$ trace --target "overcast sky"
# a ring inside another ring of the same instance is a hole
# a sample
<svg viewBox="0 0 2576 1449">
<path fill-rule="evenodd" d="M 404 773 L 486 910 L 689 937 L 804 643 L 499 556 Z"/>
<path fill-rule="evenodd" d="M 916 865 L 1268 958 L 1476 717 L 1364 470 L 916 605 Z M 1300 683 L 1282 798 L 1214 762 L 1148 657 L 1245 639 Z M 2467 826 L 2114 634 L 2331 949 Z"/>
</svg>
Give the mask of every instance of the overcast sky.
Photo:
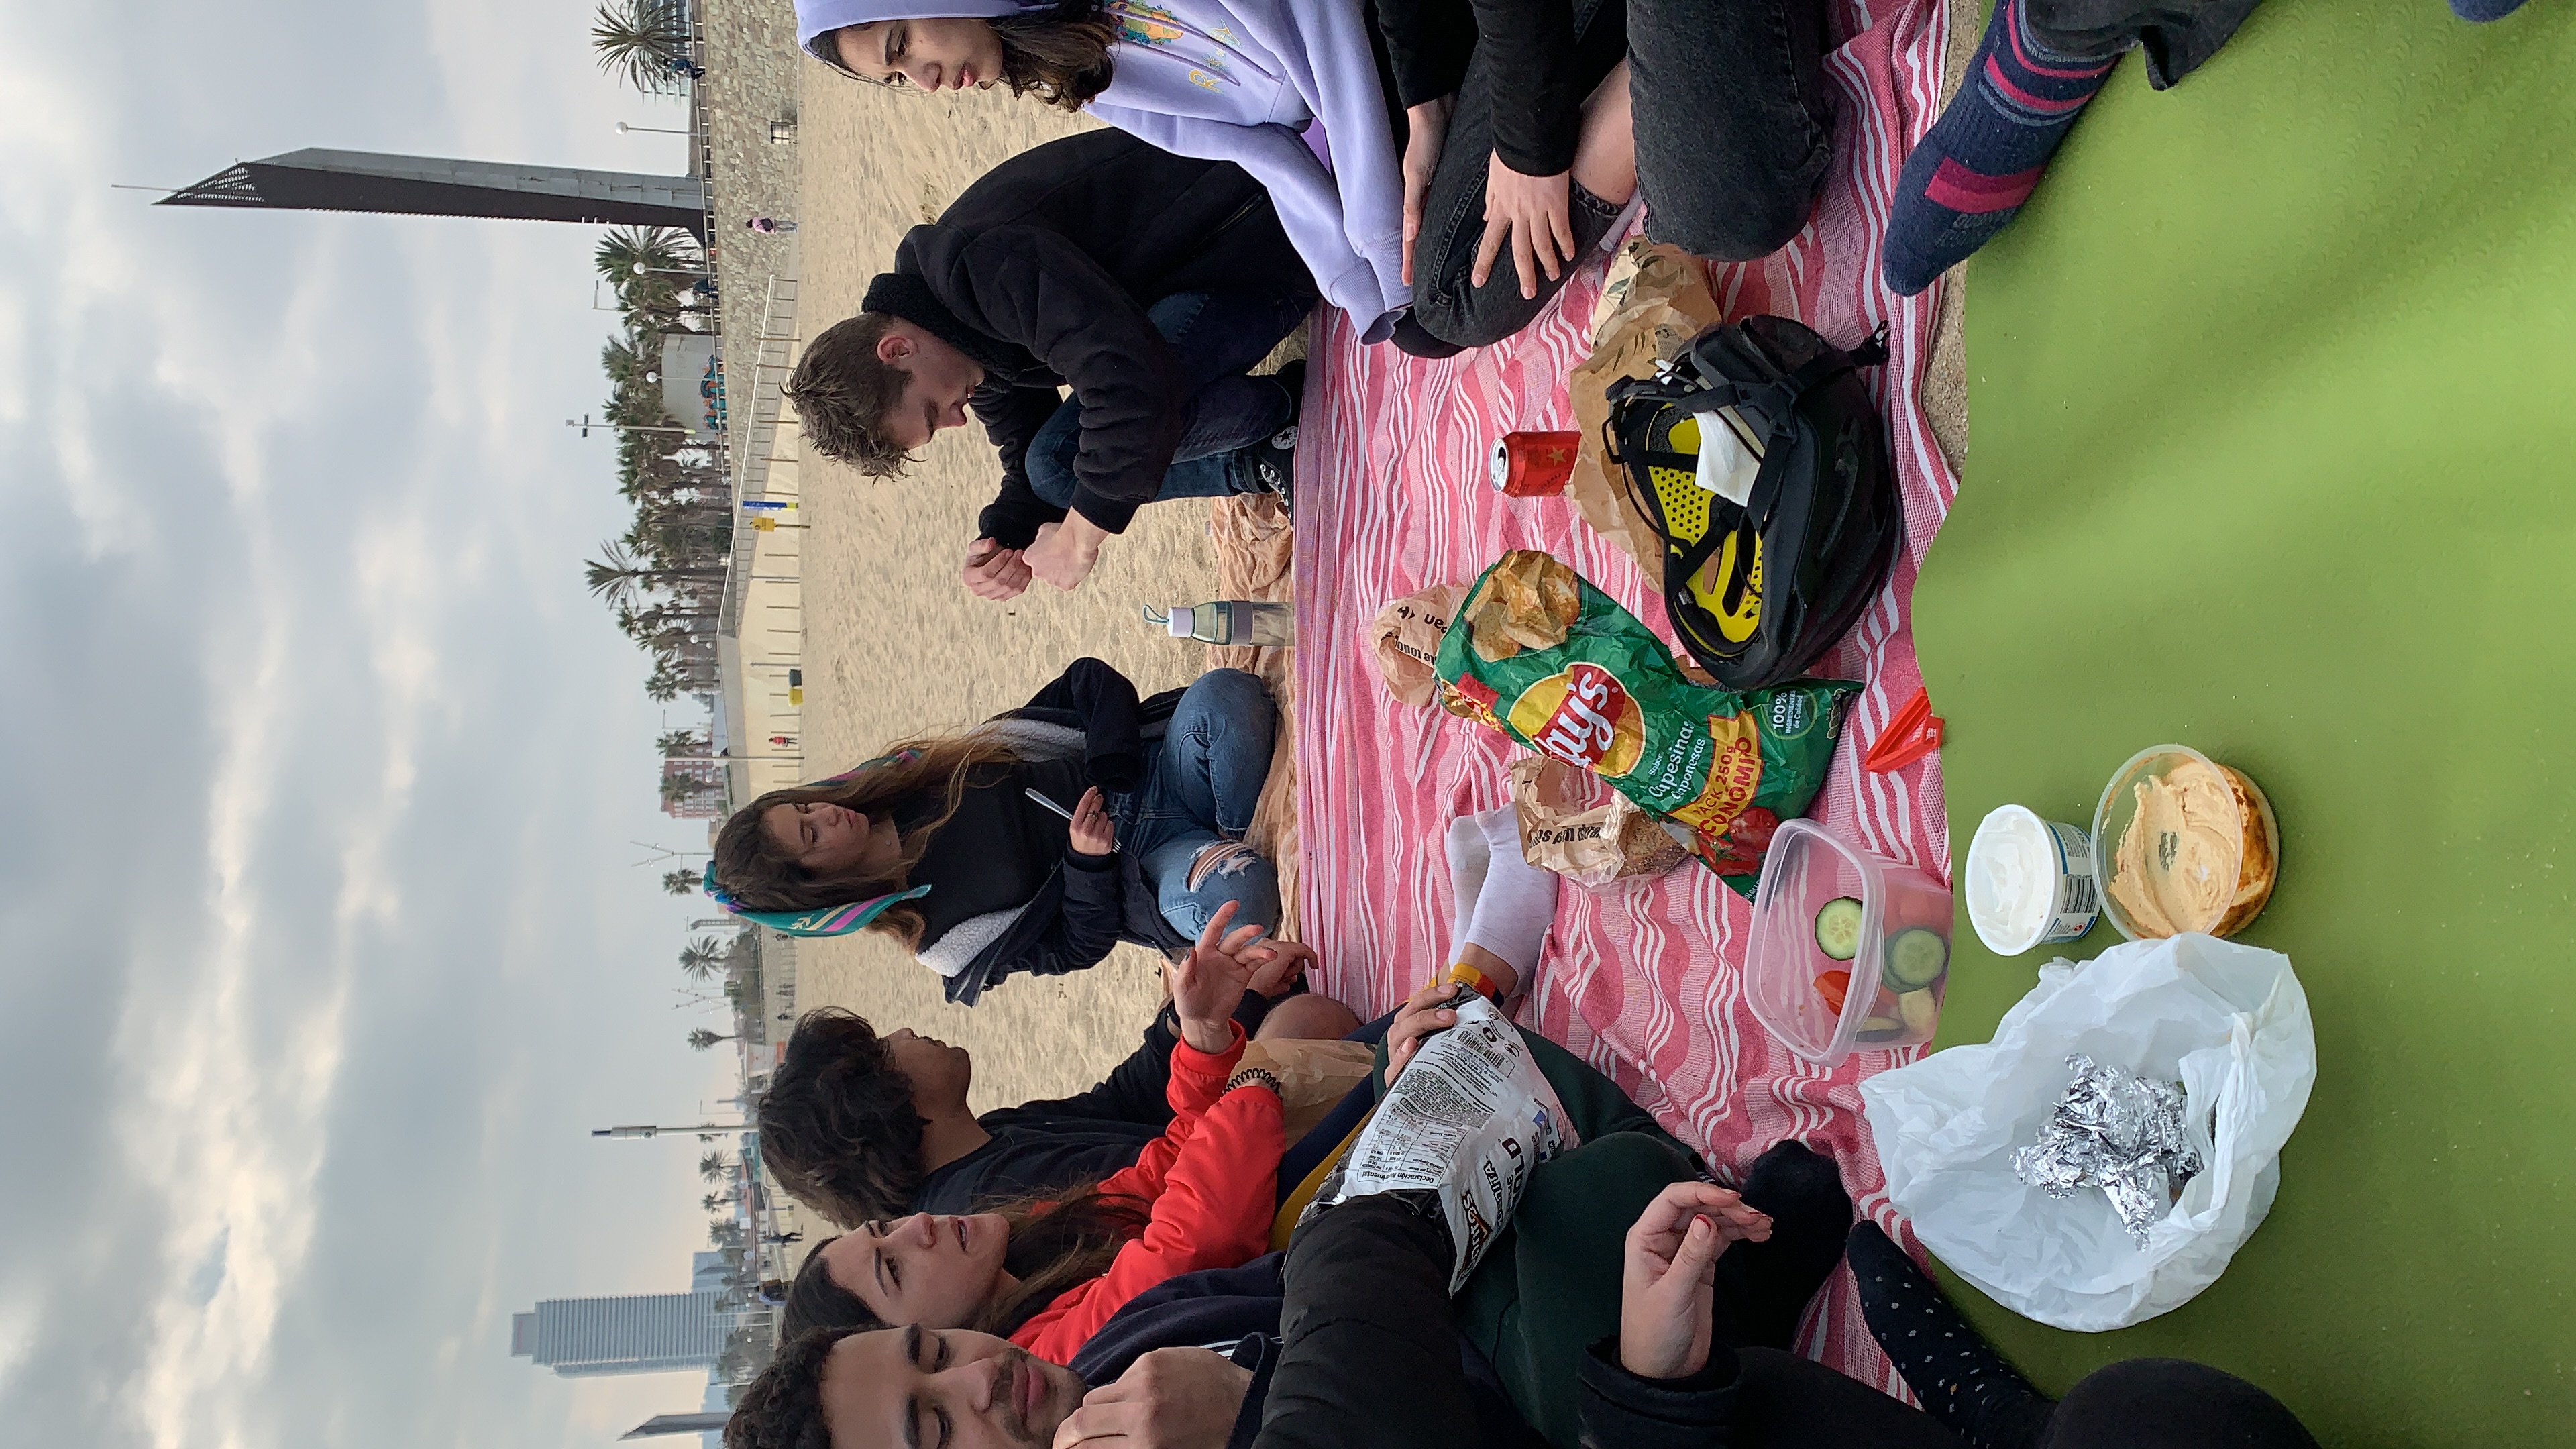
<svg viewBox="0 0 2576 1449">
<path fill-rule="evenodd" d="M 615 135 L 615 120 L 675 126 L 679 107 L 624 95 L 591 68 L 582 0 L 66 4 L 0 0 L 10 39 L 0 57 L 0 439 L 0 745 L 14 765 L 0 781 L 0 1162 L 0 1437 L 25 1445 L 601 1445 L 650 1412 L 697 1408 L 703 1375 L 566 1381 L 506 1355 L 509 1315 L 543 1297 L 680 1290 L 704 1234 L 692 1143 L 590 1143 L 590 1126 L 686 1116 L 731 1087 L 722 1056 L 688 1052 L 673 960 L 692 904 L 661 895 L 630 840 L 702 845 L 704 828 L 657 813 L 644 661 L 581 588 L 581 560 L 624 525 L 609 443 L 559 426 L 600 401 L 607 314 L 590 311 L 590 227 L 162 208 L 107 183 L 185 184 L 232 163 L 309 145 L 676 171 L 678 138 Z"/>
</svg>

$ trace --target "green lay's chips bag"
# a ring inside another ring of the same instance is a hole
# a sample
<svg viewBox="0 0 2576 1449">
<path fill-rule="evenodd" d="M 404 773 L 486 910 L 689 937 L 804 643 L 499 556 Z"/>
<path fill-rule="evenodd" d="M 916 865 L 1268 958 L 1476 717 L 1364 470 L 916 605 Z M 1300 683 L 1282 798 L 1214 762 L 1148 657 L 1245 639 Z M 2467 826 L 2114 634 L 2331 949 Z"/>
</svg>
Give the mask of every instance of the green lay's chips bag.
<svg viewBox="0 0 2576 1449">
<path fill-rule="evenodd" d="M 1505 554 L 1477 580 L 1441 638 L 1436 664 L 1444 707 L 1500 730 L 1526 746 L 1597 773 L 1634 802 L 1697 832 L 1696 855 L 1749 899 L 1777 822 L 1802 815 L 1826 777 L 1845 706 L 1860 687 L 1856 682 L 1805 680 L 1742 694 L 1692 683 L 1680 673 L 1664 643 L 1636 617 L 1549 554 L 1523 550 Z"/>
</svg>

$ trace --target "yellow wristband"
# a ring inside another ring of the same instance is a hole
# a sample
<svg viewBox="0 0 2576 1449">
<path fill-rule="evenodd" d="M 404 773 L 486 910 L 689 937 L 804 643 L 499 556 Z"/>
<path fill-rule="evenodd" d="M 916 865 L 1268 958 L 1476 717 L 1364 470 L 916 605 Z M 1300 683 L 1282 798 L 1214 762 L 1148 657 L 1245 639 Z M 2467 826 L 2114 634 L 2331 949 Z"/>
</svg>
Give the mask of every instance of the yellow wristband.
<svg viewBox="0 0 2576 1449">
<path fill-rule="evenodd" d="M 1455 962 L 1448 967 L 1446 980 L 1466 986 L 1499 1005 L 1497 989 L 1493 981 L 1476 968 L 1464 962 Z"/>
</svg>

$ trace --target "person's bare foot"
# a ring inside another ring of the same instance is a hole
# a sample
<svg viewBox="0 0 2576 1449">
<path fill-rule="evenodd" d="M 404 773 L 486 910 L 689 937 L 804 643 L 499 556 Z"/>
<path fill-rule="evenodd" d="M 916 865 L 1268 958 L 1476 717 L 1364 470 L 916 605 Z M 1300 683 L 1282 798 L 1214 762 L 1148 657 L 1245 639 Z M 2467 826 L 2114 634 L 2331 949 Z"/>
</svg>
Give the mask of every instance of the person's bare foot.
<svg viewBox="0 0 2576 1449">
<path fill-rule="evenodd" d="M 1629 64 L 1623 60 L 1583 102 L 1577 149 L 1571 165 L 1571 181 L 1608 203 L 1624 206 L 1635 194 L 1637 179 Z"/>
</svg>

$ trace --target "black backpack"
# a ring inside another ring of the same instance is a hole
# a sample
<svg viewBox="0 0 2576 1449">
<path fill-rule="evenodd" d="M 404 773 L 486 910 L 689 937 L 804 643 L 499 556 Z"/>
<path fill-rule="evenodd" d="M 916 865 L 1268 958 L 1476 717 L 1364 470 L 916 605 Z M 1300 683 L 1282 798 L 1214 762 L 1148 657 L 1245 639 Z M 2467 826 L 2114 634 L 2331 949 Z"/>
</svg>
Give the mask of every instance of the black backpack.
<svg viewBox="0 0 2576 1449">
<path fill-rule="evenodd" d="M 1604 444 L 1631 497 L 1665 541 L 1662 593 L 1678 636 L 1690 656 L 1728 690 L 1753 690 L 1797 678 L 1852 627 L 1886 581 L 1903 539 L 1903 522 L 1886 428 L 1854 370 L 1886 361 L 1885 325 L 1855 350 L 1838 349 L 1796 320 L 1756 316 L 1710 327 L 1650 378 L 1620 380 L 1609 386 Z M 1744 506 L 1697 485 L 1698 415 L 1725 409 L 1760 466 Z"/>
</svg>

